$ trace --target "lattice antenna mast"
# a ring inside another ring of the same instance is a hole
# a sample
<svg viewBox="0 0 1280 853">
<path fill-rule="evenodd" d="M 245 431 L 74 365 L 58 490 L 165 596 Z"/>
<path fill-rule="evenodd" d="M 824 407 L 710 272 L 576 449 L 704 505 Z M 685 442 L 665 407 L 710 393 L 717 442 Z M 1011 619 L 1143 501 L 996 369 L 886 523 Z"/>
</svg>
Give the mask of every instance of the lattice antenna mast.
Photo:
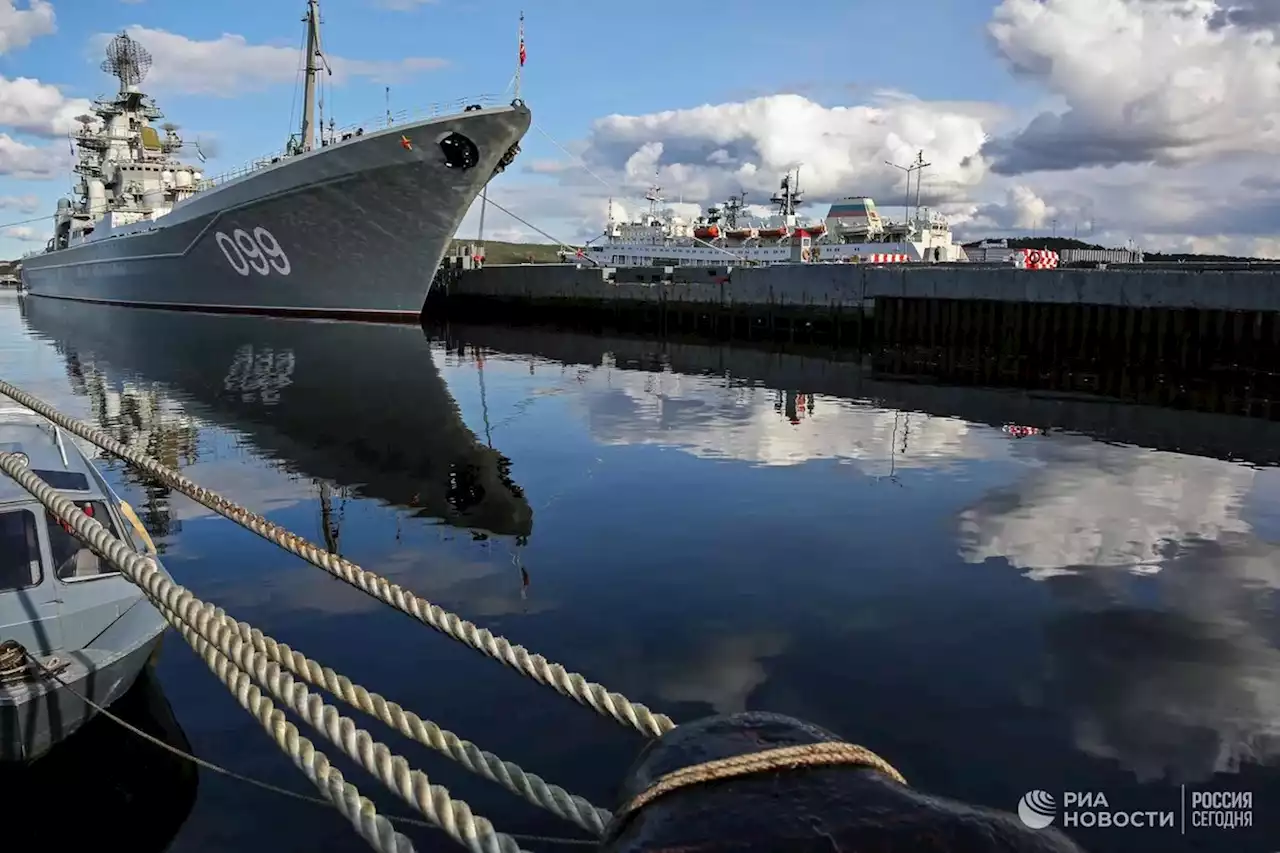
<svg viewBox="0 0 1280 853">
<path fill-rule="evenodd" d="M 115 76 L 120 82 L 120 94 L 133 92 L 145 77 L 152 65 L 152 55 L 144 48 L 124 32 L 110 40 L 106 50 L 106 59 L 101 66 L 102 70 Z"/>
</svg>

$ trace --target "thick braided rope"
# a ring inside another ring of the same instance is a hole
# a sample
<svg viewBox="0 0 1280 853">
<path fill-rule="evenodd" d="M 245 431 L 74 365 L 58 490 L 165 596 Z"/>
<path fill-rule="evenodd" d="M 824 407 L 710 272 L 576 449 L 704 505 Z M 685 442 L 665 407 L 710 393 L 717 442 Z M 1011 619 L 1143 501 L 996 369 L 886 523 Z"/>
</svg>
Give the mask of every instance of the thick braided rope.
<svg viewBox="0 0 1280 853">
<path fill-rule="evenodd" d="M 464 802 L 452 799 L 445 788 L 431 784 L 424 774 L 410 769 L 404 758 L 394 755 L 317 696 L 312 694 L 243 642 L 241 659 L 256 672 L 260 681 L 360 765 L 421 812 L 429 820 L 476 853 L 519 853 L 515 840 L 496 832 L 488 821 L 472 814 Z M 246 671 L 183 621 L 164 599 L 174 599 L 178 607 L 183 598 L 195 599 L 191 593 L 168 580 L 151 559 L 137 554 L 31 472 L 13 453 L 0 452 L 0 470 L 12 477 L 48 509 L 75 530 L 79 538 L 141 588 L 225 685 L 241 699 L 252 688 L 256 705 L 245 705 L 281 743 L 280 736 L 259 712 L 262 702 L 274 710 L 270 700 L 262 696 Z M 395 834 L 390 824 L 380 817 L 375 837 L 381 839 L 382 829 Z M 372 804 L 359 797 L 360 814 L 374 814 Z M 229 628 L 218 631 L 224 645 L 230 648 Z M 290 743 L 300 738 L 295 727 L 284 721 L 292 731 Z M 167 595 L 157 594 L 162 581 Z M 365 835 L 365 830 L 359 824 L 356 829 Z"/>
<path fill-rule="evenodd" d="M 372 803 L 353 786 L 345 781 L 342 775 L 285 717 L 242 670 L 227 666 L 216 673 L 237 700 L 262 726 L 286 755 L 353 826 L 360 835 L 381 853 L 413 853 L 414 849 L 408 839 L 396 832 L 386 819 L 378 815 Z M 58 495 L 42 480 L 30 472 L 13 453 L 0 452 L 0 469 L 16 481 L 59 518 L 69 524 L 104 558 L 111 560 L 109 539 L 121 548 L 125 547 L 95 521 L 82 513 L 68 500 Z"/>
<path fill-rule="evenodd" d="M 296 682 L 276 664 L 268 661 L 246 644 L 240 644 L 239 650 L 250 663 L 245 669 L 260 683 L 418 812 L 474 853 L 521 853 L 515 841 L 495 831 L 490 822 L 472 813 L 465 802 L 452 798 L 446 788 L 432 783 L 425 774 L 411 768 L 403 757 L 396 755 L 315 694 L 311 694 L 303 684 Z M 160 609 L 220 678 L 224 669 L 240 669 L 238 662 L 219 651 L 216 644 L 200 636 L 194 628 L 161 605 Z M 224 644 L 229 639 L 227 626 L 219 626 L 214 632 Z"/>
<path fill-rule="evenodd" d="M 676 790 L 709 782 L 752 775 L 773 770 L 787 770 L 803 767 L 830 765 L 854 765 L 872 768 L 903 785 L 908 784 L 901 773 L 888 762 L 867 748 L 839 741 L 783 747 L 708 761 L 676 770 L 662 776 L 645 790 L 630 800 L 617 814 L 619 822 L 653 801 Z"/>
<path fill-rule="evenodd" d="M 361 795 L 354 785 L 346 782 L 341 774 L 285 716 L 260 690 L 247 673 L 237 668 L 206 645 L 206 652 L 199 655 L 236 698 L 240 704 L 254 716 L 277 744 L 355 828 L 358 834 L 381 853 L 414 853 L 415 848 L 407 838 L 394 830 L 386 818 L 378 814 L 373 803 Z M 173 625 L 195 649 L 189 629 L 175 620 Z M 221 658 L 221 666 L 214 658 Z"/>
<path fill-rule="evenodd" d="M 378 575 L 345 560 L 192 481 L 157 460 L 123 445 L 101 430 L 57 411 L 45 402 L 0 379 L 0 392 L 21 403 L 59 426 L 147 472 L 174 489 L 319 568 L 447 636 L 482 653 L 584 705 L 655 738 L 676 727 L 667 715 L 653 713 L 650 709 L 541 657 L 425 600 Z"/>
<path fill-rule="evenodd" d="M 244 668 L 248 650 L 256 652 L 301 680 L 329 691 L 343 701 L 377 718 L 406 736 L 455 760 L 472 772 L 497 783 L 534 804 L 578 825 L 597 836 L 602 834 L 612 814 L 517 766 L 483 750 L 375 693 L 268 636 L 248 624 L 231 619 L 225 612 L 188 594 L 174 595 L 163 589 L 166 583 L 171 588 L 177 586 L 157 573 L 165 583 L 154 583 L 157 600 L 177 600 L 180 619 Z"/>
</svg>

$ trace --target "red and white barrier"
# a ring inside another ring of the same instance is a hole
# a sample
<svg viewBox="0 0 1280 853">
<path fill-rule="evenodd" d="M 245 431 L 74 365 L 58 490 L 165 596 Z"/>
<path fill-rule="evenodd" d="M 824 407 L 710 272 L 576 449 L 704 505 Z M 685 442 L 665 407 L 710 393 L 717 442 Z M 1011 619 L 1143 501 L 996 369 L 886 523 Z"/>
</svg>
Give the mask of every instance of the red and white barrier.
<svg viewBox="0 0 1280 853">
<path fill-rule="evenodd" d="M 1015 438 L 1023 438 L 1033 436 L 1044 435 L 1044 430 L 1031 426 L 1012 424 L 1006 424 L 1001 428 L 1004 433 Z"/>
<path fill-rule="evenodd" d="M 1010 258 L 1015 268 L 1033 270 L 1058 268 L 1059 256 L 1057 252 L 1040 249 L 1023 249 L 1013 253 Z"/>
<path fill-rule="evenodd" d="M 910 257 L 906 254 L 878 253 L 873 253 L 865 256 L 865 262 L 878 264 L 897 263 L 904 263 L 910 261 Z"/>
</svg>

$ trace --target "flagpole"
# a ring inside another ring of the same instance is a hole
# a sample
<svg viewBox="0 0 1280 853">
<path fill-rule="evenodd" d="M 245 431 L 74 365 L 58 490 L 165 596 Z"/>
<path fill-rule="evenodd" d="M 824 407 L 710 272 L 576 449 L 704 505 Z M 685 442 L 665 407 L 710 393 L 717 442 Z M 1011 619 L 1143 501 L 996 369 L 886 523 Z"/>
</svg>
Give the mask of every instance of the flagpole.
<svg viewBox="0 0 1280 853">
<path fill-rule="evenodd" d="M 479 218 L 478 237 L 478 244 L 475 256 L 482 266 L 485 257 L 484 240 L 484 229 L 485 215 L 487 204 L 487 183 L 481 192 L 481 206 Z"/>
<path fill-rule="evenodd" d="M 514 94 L 516 99 L 520 100 L 520 94 L 522 71 L 525 59 L 524 32 L 524 15 L 522 10 L 520 14 L 519 25 L 518 56 L 518 64 L 515 77 Z"/>
</svg>

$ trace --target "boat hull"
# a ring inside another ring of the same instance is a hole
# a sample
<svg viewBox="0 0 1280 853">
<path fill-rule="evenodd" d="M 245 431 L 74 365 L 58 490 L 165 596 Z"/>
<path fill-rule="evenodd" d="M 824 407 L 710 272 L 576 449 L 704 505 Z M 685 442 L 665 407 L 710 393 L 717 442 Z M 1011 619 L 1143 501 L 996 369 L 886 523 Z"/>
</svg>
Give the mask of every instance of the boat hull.
<svg viewBox="0 0 1280 853">
<path fill-rule="evenodd" d="M 0 790 L 5 791 L 5 807 L 31 827 L 39 827 L 41 846 L 47 850 L 89 850 L 103 847 L 105 838 L 131 853 L 166 853 L 191 814 L 199 791 L 199 767 L 180 755 L 193 753 L 193 748 L 162 689 L 154 666 L 145 666 L 131 689 L 112 704 L 112 714 L 176 752 L 170 752 L 101 716 L 80 730 L 73 749 L 56 750 L 33 764 L 0 765 Z M 92 792 L 75 798 L 74 819 L 69 818 L 66 792 Z"/>
<path fill-rule="evenodd" d="M 468 208 L 530 126 L 529 109 L 519 105 L 467 112 L 370 133 L 280 162 L 193 196 L 154 224 L 24 259 L 22 273 L 29 295 L 95 302 L 227 312 L 417 320 L 440 260 Z M 450 167 L 441 140 L 458 133 L 476 145 L 475 164 L 469 168 Z"/>
<path fill-rule="evenodd" d="M 107 708 L 131 688 L 160 644 L 166 624 L 157 610 L 146 601 L 139 601 L 107 630 L 106 634 L 132 634 L 132 641 L 122 650 L 113 649 L 106 643 L 74 652 L 58 652 L 71 663 L 59 675 L 62 683 L 48 680 L 27 684 L 24 691 L 11 690 L 0 694 L 0 762 L 30 762 L 41 758 L 57 745 L 71 736 L 98 713 L 80 697 L 86 697 L 99 707 Z"/>
</svg>

